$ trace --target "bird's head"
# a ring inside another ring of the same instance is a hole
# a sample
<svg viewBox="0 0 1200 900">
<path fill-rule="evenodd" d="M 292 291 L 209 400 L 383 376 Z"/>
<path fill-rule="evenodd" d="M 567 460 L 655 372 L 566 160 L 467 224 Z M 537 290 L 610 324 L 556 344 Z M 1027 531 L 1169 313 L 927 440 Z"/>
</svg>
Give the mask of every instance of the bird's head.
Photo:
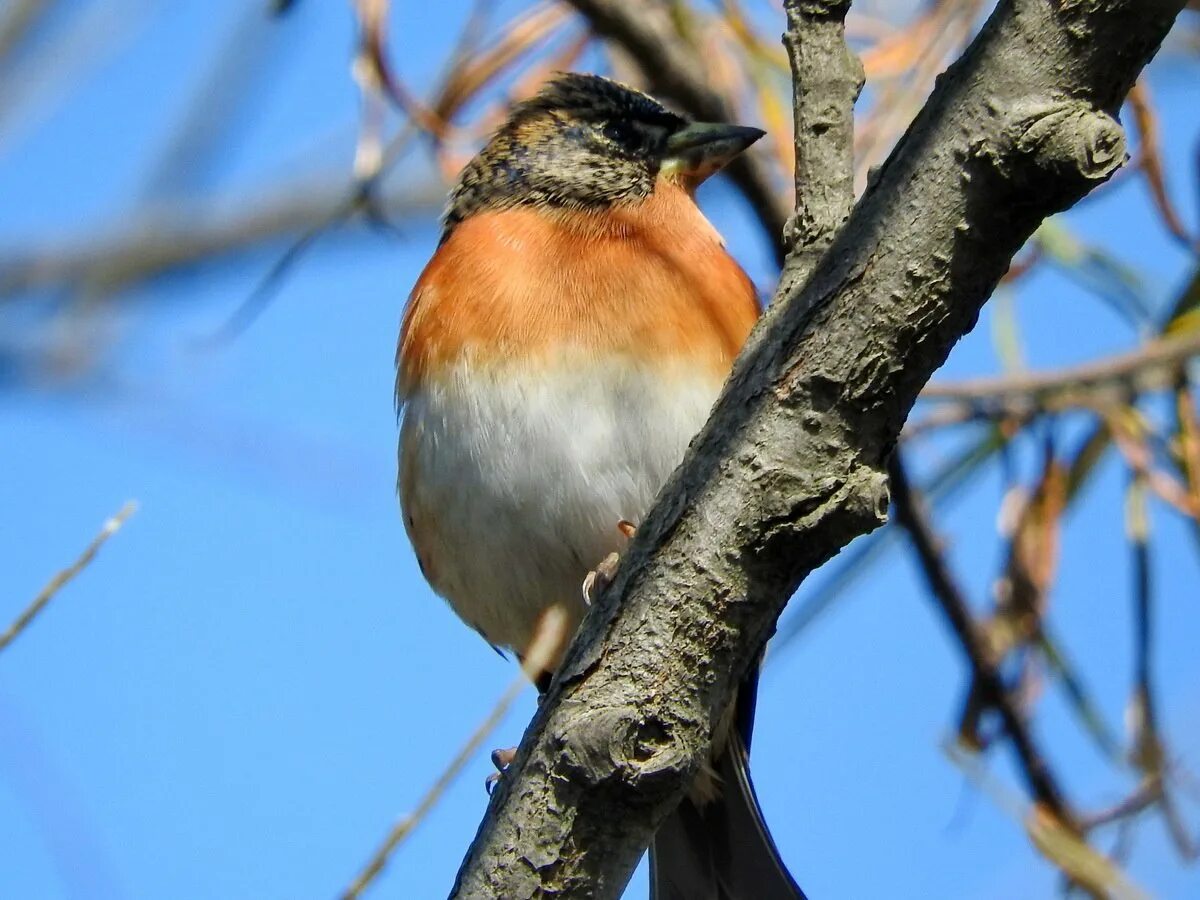
<svg viewBox="0 0 1200 900">
<path fill-rule="evenodd" d="M 465 169 L 452 193 L 445 221 L 446 233 L 466 217 L 481 210 L 533 205 L 570 210 L 596 210 L 620 203 L 636 203 L 651 195 L 659 178 L 672 180 L 691 190 L 764 135 L 760 129 L 735 125 L 692 122 L 670 111 L 648 95 L 597 75 L 569 73 L 552 78 L 535 96 L 515 106 L 504 124 Z"/>
</svg>

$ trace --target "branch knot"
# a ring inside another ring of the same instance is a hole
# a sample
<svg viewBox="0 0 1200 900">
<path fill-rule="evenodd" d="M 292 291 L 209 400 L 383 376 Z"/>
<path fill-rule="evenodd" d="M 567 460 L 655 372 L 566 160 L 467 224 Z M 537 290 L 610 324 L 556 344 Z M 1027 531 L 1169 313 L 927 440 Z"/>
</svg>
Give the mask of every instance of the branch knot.
<svg viewBox="0 0 1200 900">
<path fill-rule="evenodd" d="M 594 787 L 616 781 L 642 792 L 653 794 L 652 784 L 661 781 L 664 789 L 670 791 L 675 774 L 682 785 L 690 757 L 673 729 L 658 717 L 642 715 L 632 706 L 610 706 L 598 708 L 582 707 L 572 721 L 570 730 L 559 736 L 563 766 L 572 779 Z"/>
<path fill-rule="evenodd" d="M 1041 169 L 1061 175 L 1078 175 L 1088 180 L 1103 180 L 1124 163 L 1126 157 L 1124 132 L 1119 123 L 1106 113 L 1078 100 L 1070 100 L 1047 104 L 1035 103 L 1032 109 L 1018 109 L 1021 130 L 1016 142 L 1016 149 L 1023 153 L 1032 153 Z"/>
<path fill-rule="evenodd" d="M 1018 178 L 1022 172 L 1025 178 L 1039 181 L 1050 179 L 1058 185 L 1058 190 L 1072 197 L 1111 175 L 1127 158 L 1124 130 L 1112 116 L 1079 99 L 1036 97 L 1016 102 L 1004 114 L 1001 135 L 994 146 L 980 145 L 976 154 L 990 160 L 996 170 L 1007 177 Z M 1014 156 L 1030 159 L 1035 166 L 1015 164 Z"/>
</svg>

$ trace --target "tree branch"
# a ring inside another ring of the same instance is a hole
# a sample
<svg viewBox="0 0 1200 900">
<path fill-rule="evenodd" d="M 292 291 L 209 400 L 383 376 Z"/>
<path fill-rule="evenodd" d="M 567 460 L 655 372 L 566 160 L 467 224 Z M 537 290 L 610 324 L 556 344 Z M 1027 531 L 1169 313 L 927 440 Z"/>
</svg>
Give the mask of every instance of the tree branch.
<svg viewBox="0 0 1200 900">
<path fill-rule="evenodd" d="M 855 537 L 880 525 L 887 509 L 885 463 L 919 391 L 968 328 L 1016 253 L 1044 217 L 1067 207 L 1109 176 L 1125 159 L 1124 135 L 1112 116 L 1173 22 L 1184 0 L 1002 1 L 964 56 L 944 77 L 803 288 L 775 298 L 780 309 L 746 347 L 711 418 L 637 533 L 613 583 L 589 612 L 467 854 L 453 890 L 454 897 L 617 897 L 658 825 L 685 793 L 709 748 L 713 730 L 791 593 L 805 577 Z"/>
<path fill-rule="evenodd" d="M 848 218 L 854 201 L 854 124 L 852 110 L 863 84 L 863 66 L 846 44 L 844 22 L 850 6 L 849 0 L 786 0 L 785 9 L 789 26 L 784 36 L 792 71 L 794 90 L 795 186 L 796 210 L 788 220 L 783 239 L 791 260 L 788 269 L 790 282 L 780 287 L 789 292 L 812 272 L 844 221 Z"/>
<path fill-rule="evenodd" d="M 116 514 L 105 522 L 100 531 L 73 563 L 57 573 L 3 633 L 0 633 L 0 652 L 6 649 L 30 624 L 45 608 L 64 586 L 72 580 L 90 564 L 105 542 L 120 529 L 123 524 L 137 509 L 137 503 L 131 500 L 126 502 Z"/>
<path fill-rule="evenodd" d="M 922 390 L 921 399 L 936 404 L 934 409 L 917 421 L 909 421 L 904 428 L 903 439 L 909 440 L 933 430 L 973 421 L 1007 421 L 1014 426 L 1027 424 L 1041 414 L 1079 408 L 1100 408 L 1107 404 L 1126 405 L 1131 399 L 1150 392 L 1172 389 L 1192 359 L 1200 354 L 1200 333 L 1186 334 L 1150 341 L 1130 352 L 1075 366 L 1045 371 L 1023 372 L 955 381 L 933 381 Z"/>
<path fill-rule="evenodd" d="M 734 113 L 721 94 L 710 88 L 704 61 L 679 35 L 664 4 L 643 0 L 566 0 L 588 20 L 596 33 L 622 47 L 639 65 L 651 93 L 676 103 L 691 116 L 704 121 L 733 122 Z M 767 166 L 752 151 L 738 157 L 724 170 L 752 207 L 782 261 L 782 237 L 789 210 Z"/>
<path fill-rule="evenodd" d="M 1185 334 L 1150 341 L 1132 351 L 1076 366 L 1050 371 L 1026 372 L 952 382 L 931 382 L 921 393 L 921 400 L 984 405 L 992 404 L 1015 413 L 1059 409 L 1078 404 L 1083 399 L 1095 404 L 1106 392 L 1124 401 L 1129 395 L 1172 387 L 1179 373 L 1191 358 L 1200 354 L 1200 333 Z"/>
<path fill-rule="evenodd" d="M 139 213 L 132 223 L 112 234 L 64 245 L 0 250 L 0 299 L 38 290 L 60 289 L 90 283 L 113 287 L 135 283 L 226 254 L 248 250 L 263 243 L 316 228 L 336 227 L 356 211 L 355 187 L 348 179 L 325 183 L 308 178 L 305 182 L 279 186 L 251 199 L 226 202 L 220 199 L 199 204 L 182 202 Z M 380 212 L 387 217 L 437 210 L 444 193 L 443 186 L 430 182 L 419 189 L 388 192 L 378 200 Z"/>
<path fill-rule="evenodd" d="M 968 660 L 972 671 L 974 689 L 980 692 L 983 703 L 999 714 L 1030 792 L 1034 798 L 1065 826 L 1078 833 L 1080 827 L 1043 755 L 1037 748 L 1027 727 L 1024 716 L 1005 684 L 971 614 L 969 605 L 945 560 L 922 500 L 911 488 L 900 454 L 895 452 L 889 465 L 892 506 L 898 523 L 909 535 L 930 591 Z"/>
</svg>

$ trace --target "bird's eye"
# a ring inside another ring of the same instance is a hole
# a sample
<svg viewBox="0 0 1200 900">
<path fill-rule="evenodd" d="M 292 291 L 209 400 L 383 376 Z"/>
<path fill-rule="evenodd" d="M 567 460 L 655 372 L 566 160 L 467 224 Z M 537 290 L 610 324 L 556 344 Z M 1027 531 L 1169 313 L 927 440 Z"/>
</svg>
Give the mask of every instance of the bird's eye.
<svg viewBox="0 0 1200 900">
<path fill-rule="evenodd" d="M 605 138 L 617 144 L 628 145 L 636 142 L 636 130 L 631 122 L 624 120 L 613 120 L 605 124 L 603 131 Z"/>
</svg>

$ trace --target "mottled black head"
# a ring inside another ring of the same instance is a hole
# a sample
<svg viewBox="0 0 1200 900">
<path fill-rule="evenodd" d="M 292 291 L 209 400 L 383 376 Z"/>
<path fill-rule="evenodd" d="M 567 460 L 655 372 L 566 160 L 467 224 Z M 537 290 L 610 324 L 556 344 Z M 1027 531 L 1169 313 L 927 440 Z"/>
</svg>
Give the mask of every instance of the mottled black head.
<svg viewBox="0 0 1200 900">
<path fill-rule="evenodd" d="M 620 202 L 636 202 L 650 195 L 660 174 L 675 176 L 696 185 L 764 134 L 758 129 L 690 122 L 641 92 L 597 75 L 567 73 L 550 80 L 536 96 L 515 106 L 507 120 L 478 155 L 467 165 L 452 193 L 445 219 L 445 234 L 473 212 L 528 204 L 573 209 L 596 209 Z"/>
</svg>

